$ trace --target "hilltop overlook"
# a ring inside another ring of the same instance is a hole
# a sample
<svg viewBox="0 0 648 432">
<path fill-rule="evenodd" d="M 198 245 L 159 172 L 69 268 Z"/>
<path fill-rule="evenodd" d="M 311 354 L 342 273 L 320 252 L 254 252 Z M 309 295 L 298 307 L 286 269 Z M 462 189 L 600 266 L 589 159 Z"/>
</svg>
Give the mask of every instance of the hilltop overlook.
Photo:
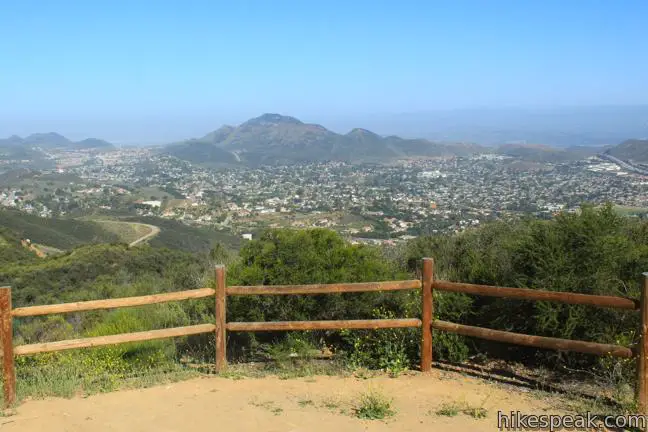
<svg viewBox="0 0 648 432">
<path fill-rule="evenodd" d="M 240 286 L 351 283 L 416 279 L 422 257 L 435 257 L 435 278 L 481 284 L 488 284 L 637 299 L 642 269 L 648 266 L 646 221 L 619 216 L 611 205 L 600 208 L 584 207 L 580 214 L 560 214 L 553 219 L 494 223 L 454 236 L 423 236 L 409 242 L 405 248 L 391 251 L 351 244 L 335 233 L 324 229 L 296 230 L 268 230 L 233 253 L 216 246 L 208 253 L 190 253 L 146 246 L 129 247 L 124 244 L 84 245 L 54 256 L 40 258 L 21 246 L 11 231 L 0 231 L 0 257 L 15 256 L 20 258 L 0 262 L 0 284 L 12 284 L 15 307 L 164 293 L 213 285 L 213 263 L 227 263 L 227 286 Z M 243 369 L 237 374 L 277 374 L 281 376 L 358 373 L 357 369 L 382 370 L 399 379 L 424 379 L 406 371 L 419 361 L 419 329 L 403 329 L 280 334 L 272 332 L 249 334 L 229 332 L 228 355 L 233 363 L 254 362 L 258 369 Z M 213 363 L 214 349 L 203 336 L 59 353 L 45 357 L 29 357 L 17 364 L 22 397 L 37 395 L 72 395 L 79 391 L 91 392 L 113 390 L 136 377 L 147 377 L 160 369 L 179 376 L 193 376 L 191 364 Z M 584 312 L 590 306 L 548 305 L 544 302 L 517 302 L 515 315 L 510 313 L 510 300 L 448 292 L 435 295 L 435 317 L 463 324 L 551 337 L 631 344 L 635 340 L 624 331 L 637 325 L 637 315 L 622 311 L 604 310 L 593 319 Z M 262 301 L 254 296 L 232 297 L 227 303 L 228 322 L 235 322 L 367 319 L 421 316 L 419 293 L 397 291 L 390 293 L 370 292 L 336 296 L 266 296 Z M 207 300 L 107 311 L 36 321 L 20 321 L 15 336 L 18 345 L 187 325 L 213 320 L 213 294 Z M 502 350 L 499 344 L 453 335 L 435 337 L 434 359 L 471 366 L 475 355 L 524 364 L 530 371 L 543 364 L 553 386 L 572 385 L 561 370 L 586 368 L 596 374 L 604 374 L 614 367 L 624 384 L 634 372 L 606 357 L 573 354 L 563 357 L 529 347 Z M 618 387 L 620 401 L 629 396 L 627 387 Z M 493 416 L 489 404 L 477 418 Z M 337 360 L 315 360 L 324 351 Z M 596 384 L 607 391 L 617 383 Z M 447 409 L 436 403 L 437 413 Z M 470 403 L 479 406 L 482 396 Z M 551 404 L 566 404 L 561 399 Z"/>
</svg>

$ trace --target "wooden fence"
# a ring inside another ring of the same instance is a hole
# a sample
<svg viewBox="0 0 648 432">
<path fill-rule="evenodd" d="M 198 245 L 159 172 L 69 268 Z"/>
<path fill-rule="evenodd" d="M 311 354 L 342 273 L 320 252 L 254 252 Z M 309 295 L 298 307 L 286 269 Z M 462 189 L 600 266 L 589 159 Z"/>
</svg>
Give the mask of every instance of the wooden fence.
<svg viewBox="0 0 648 432">
<path fill-rule="evenodd" d="M 5 406 L 15 403 L 15 380 L 14 357 L 79 348 L 93 347 L 215 332 L 215 366 L 217 373 L 226 366 L 226 331 L 273 331 L 296 330 L 349 329 L 422 328 L 420 370 L 426 372 L 432 368 L 432 329 L 473 337 L 539 348 L 551 349 L 625 358 L 637 357 L 637 374 L 636 397 L 641 413 L 648 412 L 648 273 L 644 273 L 644 282 L 639 301 L 620 297 L 458 283 L 434 279 L 434 261 L 427 257 L 423 261 L 422 279 L 384 282 L 265 286 L 226 286 L 226 269 L 222 266 L 215 266 L 215 287 L 161 294 L 124 298 L 16 308 L 12 309 L 10 287 L 0 288 L 0 338 L 2 342 L 4 393 Z M 471 326 L 433 319 L 433 290 L 540 301 L 546 301 L 641 311 L 640 340 L 638 346 L 632 348 L 615 345 L 521 334 Z M 17 346 L 13 345 L 13 318 L 138 306 L 214 296 L 215 300 L 215 323 L 140 332 Z M 245 295 L 272 295 L 323 294 L 357 292 L 376 292 L 421 289 L 422 314 L 420 318 L 310 321 L 254 322 L 226 322 L 226 296 Z"/>
</svg>

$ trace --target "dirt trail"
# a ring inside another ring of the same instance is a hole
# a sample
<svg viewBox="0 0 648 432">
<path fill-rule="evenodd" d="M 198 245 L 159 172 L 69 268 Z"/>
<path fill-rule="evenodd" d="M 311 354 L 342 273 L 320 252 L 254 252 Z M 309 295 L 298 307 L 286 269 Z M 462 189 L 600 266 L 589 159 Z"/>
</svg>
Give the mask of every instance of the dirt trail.
<svg viewBox="0 0 648 432">
<path fill-rule="evenodd" d="M 479 379 L 438 371 L 426 375 L 419 374 L 392 379 L 385 377 L 366 379 L 318 376 L 311 378 L 283 380 L 274 377 L 234 380 L 216 377 L 207 377 L 144 389 L 123 391 L 97 395 L 86 398 L 28 401 L 18 407 L 16 415 L 0 418 L 0 428 L 4 432 L 55 431 L 144 431 L 148 432 L 185 431 L 259 431 L 268 432 L 427 431 L 497 431 L 497 410 L 519 410 L 525 414 L 558 412 L 550 407 L 557 401 L 536 398 L 521 389 L 493 384 Z M 392 398 L 396 414 L 388 420 L 362 420 L 352 416 L 353 406 L 359 394 L 370 389 L 377 389 Z M 436 411 L 446 402 L 465 402 L 475 407 L 482 406 L 487 409 L 487 418 L 477 419 L 461 413 L 453 417 L 437 415 Z"/>
<path fill-rule="evenodd" d="M 160 228 L 156 226 L 147 224 L 137 223 L 133 223 L 135 224 L 148 227 L 151 231 L 145 235 L 130 243 L 128 247 L 132 247 L 145 241 L 151 238 L 156 236 L 160 231 Z"/>
</svg>

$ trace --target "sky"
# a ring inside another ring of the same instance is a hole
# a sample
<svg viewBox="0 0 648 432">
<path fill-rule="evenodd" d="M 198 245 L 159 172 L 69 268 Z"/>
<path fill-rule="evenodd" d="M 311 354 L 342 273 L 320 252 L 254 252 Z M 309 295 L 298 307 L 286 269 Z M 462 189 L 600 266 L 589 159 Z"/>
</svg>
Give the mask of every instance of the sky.
<svg viewBox="0 0 648 432">
<path fill-rule="evenodd" d="M 266 112 L 277 112 L 332 127 L 371 116 L 469 108 L 497 108 L 648 104 L 648 2 L 644 0 L 560 0 L 334 1 L 163 1 L 64 1 L 0 0 L 0 136 L 56 131 L 77 139 L 93 136 L 126 143 L 154 143 L 202 135 L 226 123 L 238 123 Z"/>
</svg>

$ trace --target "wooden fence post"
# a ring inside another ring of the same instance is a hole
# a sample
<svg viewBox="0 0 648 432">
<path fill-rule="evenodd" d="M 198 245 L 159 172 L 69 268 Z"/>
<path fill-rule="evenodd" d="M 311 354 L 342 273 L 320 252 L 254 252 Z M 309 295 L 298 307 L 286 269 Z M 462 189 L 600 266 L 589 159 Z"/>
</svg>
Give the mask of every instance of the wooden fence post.
<svg viewBox="0 0 648 432">
<path fill-rule="evenodd" d="M 648 411 L 648 272 L 643 273 L 643 281 L 640 300 L 640 323 L 639 334 L 640 338 L 637 353 L 637 372 L 636 395 L 636 399 L 640 414 L 646 414 Z"/>
<path fill-rule="evenodd" d="M 431 325 L 433 317 L 433 302 L 432 287 L 434 276 L 434 261 L 430 258 L 423 258 L 422 290 L 422 334 L 420 358 L 421 358 L 420 368 L 422 372 L 430 371 L 432 360 L 432 330 Z"/>
<path fill-rule="evenodd" d="M 223 370 L 226 365 L 226 268 L 220 264 L 215 267 L 215 349 L 216 353 L 215 368 L 217 373 Z"/>
<path fill-rule="evenodd" d="M 14 404 L 16 392 L 16 385 L 14 363 L 13 340 L 12 317 L 11 287 L 2 287 L 0 290 L 0 338 L 2 343 L 3 363 L 4 393 L 4 398 L 5 408 Z"/>
</svg>

